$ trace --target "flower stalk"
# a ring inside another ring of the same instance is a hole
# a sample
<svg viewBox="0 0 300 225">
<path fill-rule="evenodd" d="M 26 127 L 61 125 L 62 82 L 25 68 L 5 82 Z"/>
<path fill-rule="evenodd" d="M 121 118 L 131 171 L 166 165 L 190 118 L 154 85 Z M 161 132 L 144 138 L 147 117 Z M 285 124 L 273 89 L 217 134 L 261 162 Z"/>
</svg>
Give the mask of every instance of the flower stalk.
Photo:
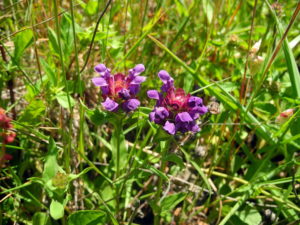
<svg viewBox="0 0 300 225">
<path fill-rule="evenodd" d="M 155 199 L 155 203 L 157 203 L 157 209 L 155 213 L 154 214 L 154 225 L 159 225 L 160 223 L 161 205 L 161 197 L 163 185 L 163 178 L 161 177 L 159 177 L 158 186 L 158 190 L 157 188 Z M 165 173 L 166 165 L 167 165 L 167 161 L 165 160 L 167 153 L 168 152 L 171 139 L 171 137 L 169 140 L 160 142 L 161 154 L 161 162 L 160 169 L 162 173 Z"/>
</svg>

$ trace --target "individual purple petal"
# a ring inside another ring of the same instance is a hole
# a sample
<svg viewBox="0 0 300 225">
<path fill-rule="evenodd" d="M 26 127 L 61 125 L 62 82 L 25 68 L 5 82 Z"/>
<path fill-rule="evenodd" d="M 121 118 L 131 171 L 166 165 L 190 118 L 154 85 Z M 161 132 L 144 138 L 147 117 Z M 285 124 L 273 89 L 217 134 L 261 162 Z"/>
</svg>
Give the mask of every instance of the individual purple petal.
<svg viewBox="0 0 300 225">
<path fill-rule="evenodd" d="M 174 81 L 171 81 L 167 82 L 168 83 L 162 85 L 161 90 L 164 92 L 168 92 L 169 89 L 174 87 Z"/>
<path fill-rule="evenodd" d="M 155 107 L 155 108 L 149 115 L 149 117 L 150 121 L 155 122 L 157 124 L 163 124 L 169 115 L 169 114 L 168 110 L 164 107 Z"/>
<path fill-rule="evenodd" d="M 199 118 L 199 116 L 204 114 L 208 112 L 208 110 L 206 106 L 202 105 L 203 106 L 197 106 L 193 108 L 189 111 L 189 113 L 194 120 Z"/>
<path fill-rule="evenodd" d="M 177 131 L 179 131 L 183 133 L 187 132 L 191 129 L 189 129 L 190 125 L 188 125 L 192 122 L 187 122 L 175 121 L 175 126 Z"/>
<path fill-rule="evenodd" d="M 137 64 L 134 68 L 129 70 L 129 77 L 130 79 L 134 79 L 134 77 L 138 75 L 144 71 L 145 69 L 144 65 L 142 64 Z"/>
<path fill-rule="evenodd" d="M 148 90 L 147 93 L 147 95 L 149 98 L 159 100 L 160 99 L 160 95 L 158 91 L 156 90 Z"/>
<path fill-rule="evenodd" d="M 199 115 L 198 111 L 191 110 L 190 112 L 189 110 L 189 113 L 193 120 L 195 120 L 199 118 L 200 114 Z"/>
<path fill-rule="evenodd" d="M 162 85 L 161 89 L 163 92 L 167 92 L 169 89 L 174 87 L 174 79 L 169 75 L 167 71 L 163 70 L 161 70 L 158 74 L 159 78 L 161 79 L 164 84 Z"/>
<path fill-rule="evenodd" d="M 161 70 L 158 74 L 159 77 L 165 85 L 166 84 L 169 82 L 170 82 L 174 81 L 172 77 L 171 77 L 167 71 L 163 70 Z"/>
<path fill-rule="evenodd" d="M 149 120 L 152 122 L 154 122 L 155 118 L 155 113 L 153 110 L 149 115 Z"/>
<path fill-rule="evenodd" d="M 155 110 L 155 116 L 156 122 L 160 123 L 164 121 L 169 115 L 169 114 L 168 110 L 164 107 L 156 107 Z"/>
<path fill-rule="evenodd" d="M 107 86 L 108 84 L 106 80 L 104 78 L 100 77 L 94 77 L 96 78 L 92 78 L 92 83 L 93 81 L 94 85 L 102 87 L 103 86 Z"/>
<path fill-rule="evenodd" d="M 192 123 L 190 126 L 189 130 L 195 133 L 200 131 L 200 130 L 199 126 L 195 123 Z"/>
<path fill-rule="evenodd" d="M 178 122 L 189 122 L 193 121 L 193 120 L 189 113 L 187 112 L 180 112 L 182 113 L 178 113 L 175 118 L 175 121 Z"/>
<path fill-rule="evenodd" d="M 146 80 L 146 77 L 142 76 L 135 76 L 133 80 L 132 80 L 130 84 L 140 84 Z"/>
<path fill-rule="evenodd" d="M 118 107 L 118 103 L 117 103 L 109 98 L 107 96 L 106 100 L 102 103 L 102 105 L 106 110 L 111 111 L 115 111 Z"/>
<path fill-rule="evenodd" d="M 140 88 L 140 85 L 138 84 L 130 84 L 129 87 L 130 93 L 131 95 L 135 95 L 139 92 Z"/>
<path fill-rule="evenodd" d="M 143 64 L 137 64 L 133 69 L 136 75 L 140 74 L 140 73 L 144 72 L 145 68 Z"/>
<path fill-rule="evenodd" d="M 95 69 L 94 70 L 99 73 L 102 73 L 106 71 L 107 69 L 105 65 L 103 64 L 99 64 L 93 68 Z"/>
<path fill-rule="evenodd" d="M 194 107 L 198 106 L 202 106 L 203 102 L 204 101 L 200 98 L 195 96 L 190 96 L 190 99 L 189 97 L 188 103 L 189 107 L 193 108 Z"/>
<path fill-rule="evenodd" d="M 101 89 L 102 95 L 108 95 L 109 93 L 109 87 L 107 86 L 102 86 Z"/>
<path fill-rule="evenodd" d="M 197 110 L 200 115 L 202 115 L 208 112 L 208 108 L 205 106 L 203 105 L 199 107 L 196 107 L 196 109 L 193 108 L 193 110 Z"/>
<path fill-rule="evenodd" d="M 123 88 L 121 91 L 120 90 L 118 94 L 120 95 L 118 96 L 125 100 L 128 100 L 130 97 L 130 93 L 128 89 Z"/>
<path fill-rule="evenodd" d="M 156 107 L 155 110 L 156 115 L 161 119 L 164 119 L 168 117 L 169 115 L 169 114 L 168 110 L 164 107 Z"/>
<path fill-rule="evenodd" d="M 165 126 L 164 124 L 163 129 L 169 133 L 169 134 L 174 135 L 176 133 L 175 124 L 168 121 L 166 121 Z"/>
<path fill-rule="evenodd" d="M 140 101 L 136 99 L 129 99 L 129 100 L 123 103 L 122 106 L 125 111 L 128 112 L 135 110 L 140 104 Z"/>
</svg>

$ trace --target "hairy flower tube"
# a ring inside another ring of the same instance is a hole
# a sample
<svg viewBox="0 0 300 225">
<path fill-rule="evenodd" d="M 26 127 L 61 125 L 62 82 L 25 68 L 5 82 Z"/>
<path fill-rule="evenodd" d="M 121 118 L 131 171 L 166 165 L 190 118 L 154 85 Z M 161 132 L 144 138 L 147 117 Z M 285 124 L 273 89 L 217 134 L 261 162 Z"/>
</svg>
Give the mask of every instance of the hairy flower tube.
<svg viewBox="0 0 300 225">
<path fill-rule="evenodd" d="M 173 135 L 177 132 L 181 132 L 184 133 L 190 131 L 194 133 L 200 131 L 200 129 L 196 121 L 201 115 L 205 114 L 208 110 L 204 104 L 201 98 L 194 96 L 185 93 L 183 89 L 174 87 L 174 79 L 169 75 L 167 71 L 161 70 L 158 74 L 158 76 L 163 83 L 161 89 L 161 93 L 156 90 L 149 90 L 147 93 L 148 97 L 156 100 L 156 105 L 153 111 L 149 115 L 150 121 L 154 122 L 163 126 L 163 129 L 169 133 L 169 134 Z"/>
<path fill-rule="evenodd" d="M 101 105 L 108 111 L 116 112 L 120 109 L 126 112 L 129 112 L 134 110 L 140 105 L 140 101 L 136 97 L 137 93 L 139 92 L 141 83 L 145 81 L 146 77 L 142 76 L 138 76 L 145 70 L 144 64 L 137 64 L 134 68 L 129 70 L 128 77 L 121 73 L 119 73 L 112 75 L 111 70 L 107 68 L 104 64 L 99 64 L 94 68 L 96 72 L 100 74 L 100 77 L 96 77 L 92 79 L 93 83 L 101 88 L 102 96 L 104 100 Z"/>
</svg>

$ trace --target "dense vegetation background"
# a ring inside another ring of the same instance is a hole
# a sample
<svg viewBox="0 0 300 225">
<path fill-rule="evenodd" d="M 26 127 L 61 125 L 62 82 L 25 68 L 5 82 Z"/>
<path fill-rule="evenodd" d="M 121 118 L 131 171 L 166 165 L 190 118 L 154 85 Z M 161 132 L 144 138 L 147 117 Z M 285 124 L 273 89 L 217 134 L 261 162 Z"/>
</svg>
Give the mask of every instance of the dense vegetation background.
<svg viewBox="0 0 300 225">
<path fill-rule="evenodd" d="M 83 0 L 1 0 L 0 5 L 0 76 L 1 106 L 11 118 L 17 135 L 13 143 L 1 144 L 3 151 L 12 156 L 0 165 L 0 223 L 5 224 L 160 224 L 300 224 L 299 190 L 300 172 L 299 166 L 300 130 L 299 108 L 300 98 L 300 79 L 299 74 L 300 52 L 299 16 L 300 4 L 297 0 L 244 0 L 117 0 L 113 1 Z M 166 70 L 174 77 L 176 86 L 202 98 L 211 111 L 200 118 L 201 133 L 168 135 L 158 126 L 149 122 L 148 115 L 155 104 L 145 95 L 148 89 L 160 89 L 161 83 L 156 74 L 162 69 Z M 121 123 L 116 123 L 116 118 L 101 107 L 101 92 L 91 83 L 91 78 L 95 77 L 94 66 L 102 62 L 113 71 L 125 73 L 136 64 L 143 63 L 146 69 L 143 75 L 147 77 L 139 94 L 142 107 L 126 116 Z M 120 171 L 116 175 L 116 155 L 118 151 L 121 162 Z"/>
</svg>

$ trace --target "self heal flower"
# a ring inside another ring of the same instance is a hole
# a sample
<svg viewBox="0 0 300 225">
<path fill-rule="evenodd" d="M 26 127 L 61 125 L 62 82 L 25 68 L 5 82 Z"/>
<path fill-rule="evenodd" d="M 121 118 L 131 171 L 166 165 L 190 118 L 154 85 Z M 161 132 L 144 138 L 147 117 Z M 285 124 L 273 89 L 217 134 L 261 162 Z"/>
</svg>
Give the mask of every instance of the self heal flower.
<svg viewBox="0 0 300 225">
<path fill-rule="evenodd" d="M 99 64 L 94 68 L 96 72 L 101 75 L 98 77 L 92 78 L 92 82 L 97 86 L 100 87 L 104 101 L 101 104 L 106 110 L 116 112 L 120 109 L 126 112 L 129 112 L 134 110 L 140 105 L 140 101 L 135 98 L 140 89 L 140 85 L 147 79 L 143 76 L 139 76 L 145 69 L 144 64 L 137 64 L 134 68 L 129 70 L 129 75 L 127 76 L 121 73 L 119 73 L 112 75 L 111 70 L 107 68 L 104 64 Z"/>
<path fill-rule="evenodd" d="M 156 100 L 156 105 L 153 111 L 149 114 L 149 118 L 151 122 L 162 125 L 164 130 L 173 136 L 177 132 L 185 133 L 190 131 L 195 133 L 201 130 L 197 124 L 197 119 L 208 111 L 207 107 L 203 104 L 203 100 L 196 96 L 191 96 L 190 94 L 186 94 L 184 90 L 180 88 L 176 89 L 174 86 L 174 80 L 167 71 L 162 70 L 158 73 L 158 77 L 160 78 L 163 83 L 161 89 L 161 93 L 156 90 L 149 90 L 147 94 L 149 98 Z"/>
</svg>

